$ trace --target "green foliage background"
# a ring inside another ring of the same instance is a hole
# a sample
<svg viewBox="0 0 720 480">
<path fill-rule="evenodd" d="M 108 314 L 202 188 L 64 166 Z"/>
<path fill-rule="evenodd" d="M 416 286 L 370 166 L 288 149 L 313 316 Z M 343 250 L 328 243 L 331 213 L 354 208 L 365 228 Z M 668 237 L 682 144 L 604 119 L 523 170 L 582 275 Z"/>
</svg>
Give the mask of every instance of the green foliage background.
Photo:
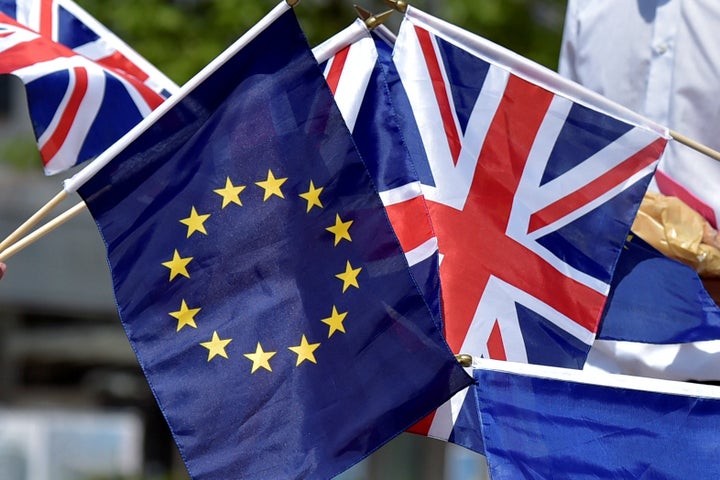
<svg viewBox="0 0 720 480">
<path fill-rule="evenodd" d="M 87 11 L 119 36 L 177 83 L 182 84 L 203 67 L 278 3 L 273 0 L 75 0 Z M 417 0 L 410 4 L 498 43 L 554 69 L 557 63 L 566 0 Z M 346 26 L 356 18 L 352 0 L 302 0 L 295 10 L 313 47 Z M 359 6 L 376 13 L 388 10 L 387 4 L 379 0 L 356 0 Z M 395 30 L 402 16 L 398 14 L 391 18 L 389 27 Z"/>
</svg>

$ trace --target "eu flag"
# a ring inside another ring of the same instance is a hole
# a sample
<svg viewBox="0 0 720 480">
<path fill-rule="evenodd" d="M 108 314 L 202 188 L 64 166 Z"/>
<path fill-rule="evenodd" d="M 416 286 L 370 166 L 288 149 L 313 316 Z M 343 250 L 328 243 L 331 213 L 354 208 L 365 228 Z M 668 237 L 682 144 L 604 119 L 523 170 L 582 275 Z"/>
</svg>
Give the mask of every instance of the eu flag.
<svg viewBox="0 0 720 480">
<path fill-rule="evenodd" d="M 243 48 L 232 54 L 178 102 L 79 190 L 96 220 L 106 244 L 120 316 L 129 339 L 192 476 L 198 479 L 331 477 L 350 467 L 472 382 L 450 352 L 410 272 L 380 200 L 292 12 L 285 11 Z"/>
</svg>

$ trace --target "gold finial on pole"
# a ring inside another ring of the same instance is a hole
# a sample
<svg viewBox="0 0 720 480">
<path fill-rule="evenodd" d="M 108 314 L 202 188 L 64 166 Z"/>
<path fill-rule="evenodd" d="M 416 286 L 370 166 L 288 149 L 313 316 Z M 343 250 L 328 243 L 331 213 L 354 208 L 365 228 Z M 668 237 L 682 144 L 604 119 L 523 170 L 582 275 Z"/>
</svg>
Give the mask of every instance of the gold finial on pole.
<svg viewBox="0 0 720 480">
<path fill-rule="evenodd" d="M 300 0 L 285 0 L 289 7 L 295 7 L 299 2 L 300 4 Z"/>
<path fill-rule="evenodd" d="M 407 3 L 402 0 L 384 0 L 386 3 L 394 9 L 402 13 L 405 13 L 407 9 L 408 5 Z"/>
<path fill-rule="evenodd" d="M 394 10 L 389 10 L 384 12 L 377 15 L 372 14 L 371 12 L 357 5 L 353 5 L 359 18 L 363 19 L 368 30 L 372 30 L 378 26 L 384 23 L 394 12 Z"/>
<path fill-rule="evenodd" d="M 395 11 L 391 9 L 377 15 L 374 15 L 364 21 L 369 30 L 373 30 L 378 26 L 384 23 Z"/>
<path fill-rule="evenodd" d="M 466 368 L 472 366 L 472 356 L 468 354 L 458 354 L 456 355 L 455 356 L 456 360 L 461 364 L 461 366 Z"/>
<path fill-rule="evenodd" d="M 355 10 L 359 18 L 365 21 L 366 20 L 373 16 L 373 14 L 369 11 L 361 7 L 354 3 L 353 7 Z"/>
</svg>

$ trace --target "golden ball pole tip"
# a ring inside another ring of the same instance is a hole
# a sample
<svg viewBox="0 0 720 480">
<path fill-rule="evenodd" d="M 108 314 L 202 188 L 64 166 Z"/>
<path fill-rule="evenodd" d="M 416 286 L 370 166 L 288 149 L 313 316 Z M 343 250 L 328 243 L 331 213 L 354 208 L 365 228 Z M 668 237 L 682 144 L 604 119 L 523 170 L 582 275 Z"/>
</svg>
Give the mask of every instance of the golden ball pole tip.
<svg viewBox="0 0 720 480">
<path fill-rule="evenodd" d="M 464 367 L 471 367 L 472 365 L 472 356 L 467 354 L 459 354 L 455 355 L 456 360 Z"/>
</svg>

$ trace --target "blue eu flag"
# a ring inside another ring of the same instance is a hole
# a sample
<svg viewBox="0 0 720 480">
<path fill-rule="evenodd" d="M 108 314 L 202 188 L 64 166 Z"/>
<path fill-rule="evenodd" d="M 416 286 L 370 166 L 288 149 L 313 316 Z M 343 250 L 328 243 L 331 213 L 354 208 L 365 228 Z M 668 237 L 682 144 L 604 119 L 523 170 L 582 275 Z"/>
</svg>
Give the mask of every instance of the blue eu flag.
<svg viewBox="0 0 720 480">
<path fill-rule="evenodd" d="M 424 416 L 473 381 L 453 358 L 410 272 L 363 161 L 359 156 L 292 11 L 287 11 L 219 66 L 79 190 L 95 218 L 106 244 L 119 312 L 128 337 L 168 423 L 191 475 L 196 478 L 327 478 L 342 472 Z"/>
</svg>

